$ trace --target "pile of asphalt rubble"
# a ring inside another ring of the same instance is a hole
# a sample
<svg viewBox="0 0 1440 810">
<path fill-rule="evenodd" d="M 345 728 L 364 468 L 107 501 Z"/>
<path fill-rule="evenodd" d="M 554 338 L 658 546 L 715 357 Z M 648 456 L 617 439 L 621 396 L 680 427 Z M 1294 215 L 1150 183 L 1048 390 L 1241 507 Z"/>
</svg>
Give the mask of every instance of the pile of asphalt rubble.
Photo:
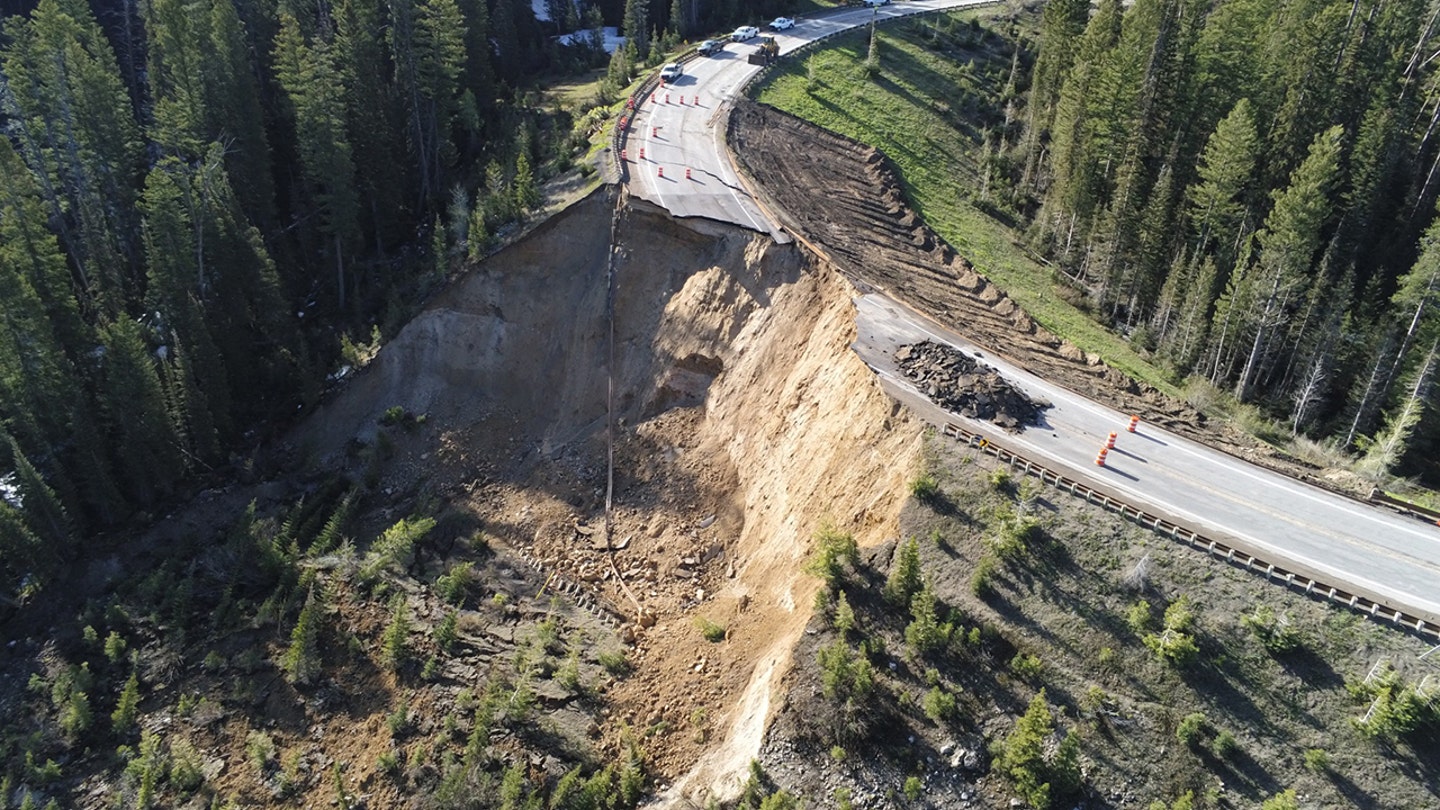
<svg viewBox="0 0 1440 810">
<path fill-rule="evenodd" d="M 994 369 L 949 346 L 925 341 L 900 347 L 895 355 L 900 371 L 934 402 L 948 411 L 972 418 L 989 421 L 1008 430 L 1022 430 L 1025 426 L 1037 424 L 1041 410 L 1050 405 L 1033 401 L 1006 380 Z"/>
</svg>

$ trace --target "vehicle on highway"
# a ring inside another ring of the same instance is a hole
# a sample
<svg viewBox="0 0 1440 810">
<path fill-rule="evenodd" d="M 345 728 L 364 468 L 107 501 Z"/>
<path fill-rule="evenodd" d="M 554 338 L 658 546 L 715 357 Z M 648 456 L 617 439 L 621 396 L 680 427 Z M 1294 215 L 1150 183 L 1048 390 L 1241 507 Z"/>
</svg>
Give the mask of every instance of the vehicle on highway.
<svg viewBox="0 0 1440 810">
<path fill-rule="evenodd" d="M 793 28 L 795 24 L 795 20 L 788 17 L 778 17 L 769 23 L 769 28 L 776 30 L 787 30 Z"/>
<path fill-rule="evenodd" d="M 663 82 L 673 82 L 683 75 L 683 66 L 679 63 L 669 63 L 662 68 L 660 72 L 660 77 Z"/>
<path fill-rule="evenodd" d="M 772 63 L 779 57 L 779 47 L 774 37 L 767 36 L 761 38 L 760 43 L 753 53 L 746 59 L 749 64 L 768 65 Z"/>
<path fill-rule="evenodd" d="M 873 8 L 877 8 L 881 6 L 889 4 L 891 0 L 861 0 L 862 5 Z"/>
<path fill-rule="evenodd" d="M 723 50 L 725 45 L 721 40 L 706 39 L 696 48 L 699 55 L 710 56 Z"/>
<path fill-rule="evenodd" d="M 752 26 L 741 26 L 734 31 L 731 36 L 732 40 L 737 42 L 749 40 L 759 35 L 759 28 Z"/>
</svg>

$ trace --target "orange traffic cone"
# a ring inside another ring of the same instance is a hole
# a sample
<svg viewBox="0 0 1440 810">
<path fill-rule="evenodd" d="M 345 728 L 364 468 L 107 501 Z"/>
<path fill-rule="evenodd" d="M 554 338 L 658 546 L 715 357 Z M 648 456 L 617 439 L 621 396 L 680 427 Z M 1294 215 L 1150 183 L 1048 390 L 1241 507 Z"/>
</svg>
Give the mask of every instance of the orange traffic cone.
<svg viewBox="0 0 1440 810">
<path fill-rule="evenodd" d="M 1127 429 L 1129 433 L 1130 432 L 1134 433 L 1140 420 L 1139 419 L 1138 415 L 1132 415 Z"/>
<path fill-rule="evenodd" d="M 657 168 L 657 176 L 663 178 L 663 166 L 661 166 Z"/>
<path fill-rule="evenodd" d="M 692 171 L 690 167 L 687 167 L 685 171 L 685 176 L 687 180 L 692 179 Z"/>
<path fill-rule="evenodd" d="M 645 148 L 640 146 L 639 158 L 641 161 L 645 161 Z"/>
<path fill-rule="evenodd" d="M 1104 467 L 1108 451 L 1106 448 L 1102 447 L 1097 456 L 1095 463 L 1097 466 Z"/>
<path fill-rule="evenodd" d="M 1106 449 L 1114 449 L 1117 438 L 1117 432 L 1112 432 L 1109 433 L 1107 441 L 1105 445 Z"/>
</svg>

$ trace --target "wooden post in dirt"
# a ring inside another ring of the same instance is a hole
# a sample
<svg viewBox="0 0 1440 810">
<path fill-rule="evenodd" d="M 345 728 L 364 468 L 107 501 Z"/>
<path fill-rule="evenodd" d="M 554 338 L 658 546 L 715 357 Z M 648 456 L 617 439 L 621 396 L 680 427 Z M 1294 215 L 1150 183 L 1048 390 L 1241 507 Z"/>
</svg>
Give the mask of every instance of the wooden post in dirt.
<svg viewBox="0 0 1440 810">
<path fill-rule="evenodd" d="M 606 317 L 608 326 L 607 411 L 607 478 L 605 502 L 605 521 L 604 530 L 605 550 L 614 549 L 612 516 L 614 471 L 614 436 L 615 420 L 614 409 L 615 345 L 614 310 L 616 262 L 620 250 L 618 235 L 625 196 L 617 186 L 616 200 L 612 215 L 610 239 L 610 250 L 607 263 L 607 282 Z"/>
</svg>

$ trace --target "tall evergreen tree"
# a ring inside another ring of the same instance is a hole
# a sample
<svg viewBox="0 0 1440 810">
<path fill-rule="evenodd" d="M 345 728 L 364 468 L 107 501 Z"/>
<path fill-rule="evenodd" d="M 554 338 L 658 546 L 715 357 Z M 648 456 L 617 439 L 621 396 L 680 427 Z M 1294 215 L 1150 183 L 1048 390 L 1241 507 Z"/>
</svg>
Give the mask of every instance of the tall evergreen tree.
<svg viewBox="0 0 1440 810">
<path fill-rule="evenodd" d="M 405 150 L 398 99 L 389 78 L 389 59 L 386 53 L 382 12 L 376 0 L 340 0 L 336 8 L 336 34 L 332 48 L 336 66 L 344 86 L 346 107 L 346 132 L 355 165 L 366 167 L 358 176 L 361 207 L 369 216 L 369 230 L 378 253 L 410 231 L 405 202 L 412 197 L 407 185 L 411 180 L 403 170 L 404 163 L 393 158 Z M 466 0 L 480 7 L 484 10 L 484 0 Z M 482 56 L 488 71 L 488 51 Z"/>
<path fill-rule="evenodd" d="M 336 69 L 331 47 L 323 43 L 307 48 L 294 17 L 281 15 L 281 32 L 276 45 L 277 77 L 286 93 L 295 116 L 295 129 L 308 196 L 319 211 L 336 272 L 336 301 L 341 310 L 345 307 L 347 288 L 345 262 L 359 238 L 359 205 L 355 190 L 352 151 L 347 135 L 345 97 L 340 74 Z"/>
<path fill-rule="evenodd" d="M 22 499 L 21 510 L 27 524 L 47 546 L 46 556 L 56 558 L 67 556 L 71 552 L 74 539 L 72 522 L 57 493 L 30 461 L 14 437 L 6 435 L 4 439 L 9 448 L 10 460 L 15 472 L 19 493 Z"/>
<path fill-rule="evenodd" d="M 649 6 L 650 0 L 625 0 L 624 15 L 621 28 L 622 35 L 626 37 L 626 47 L 642 57 L 649 52 L 650 44 L 650 31 L 651 23 Z"/>
<path fill-rule="evenodd" d="M 1035 174 L 1042 152 L 1048 140 L 1048 134 L 1065 77 L 1070 71 L 1089 17 L 1090 3 L 1086 0 L 1053 0 L 1044 7 L 1040 36 L 1042 46 L 1033 69 L 1028 102 L 1024 148 L 1025 162 L 1025 178 L 1028 183 Z"/>
<path fill-rule="evenodd" d="M 209 142 L 209 115 L 205 82 L 209 52 L 207 32 L 209 15 L 202 4 L 202 13 L 195 14 L 190 0 L 149 0 L 144 6 L 146 13 L 145 24 L 149 39 L 148 54 L 148 71 L 153 97 L 151 136 L 164 150 L 190 160 L 200 154 Z"/>
<path fill-rule="evenodd" d="M 1336 180 L 1342 133 L 1338 125 L 1316 136 L 1305 160 L 1293 173 L 1286 188 L 1275 196 L 1275 204 L 1256 238 L 1260 247 L 1257 262 L 1240 280 L 1249 285 L 1254 306 L 1247 314 L 1246 331 L 1252 334 L 1248 355 L 1236 383 L 1236 398 L 1245 400 L 1256 377 L 1268 363 L 1268 353 L 1280 347 L 1276 336 L 1288 325 L 1294 304 L 1307 293 L 1310 279 L 1309 271 L 1320 245 L 1321 231 L 1330 213 L 1329 193 Z"/>
<path fill-rule="evenodd" d="M 1074 64 L 1061 89 L 1054 119 L 1050 166 L 1051 181 L 1040 217 L 1042 231 L 1057 244 L 1062 259 L 1070 255 L 1077 242 L 1076 230 L 1088 231 L 1089 220 L 1099 200 L 1099 168 L 1087 158 L 1090 150 L 1088 110 L 1090 95 L 1110 51 L 1119 39 L 1122 17 L 1119 0 L 1102 0 L 1096 14 L 1092 17 L 1080 42 Z"/>
<path fill-rule="evenodd" d="M 236 190 L 246 214 L 252 221 L 269 224 L 274 220 L 274 189 L 268 139 L 266 134 L 264 108 L 243 25 L 231 0 L 210 0 L 208 38 L 212 55 L 207 61 L 208 139 L 224 144 L 227 175 L 235 181 Z"/>
<path fill-rule="evenodd" d="M 1210 250 L 1212 241 L 1219 241 L 1222 260 L 1233 257 L 1233 246 L 1238 235 L 1235 231 L 1243 220 L 1245 192 L 1253 180 L 1259 145 L 1252 109 L 1248 99 L 1242 98 L 1218 125 L 1207 141 L 1197 168 L 1197 180 L 1187 191 L 1187 207 L 1195 254 L 1202 255 Z"/>
<path fill-rule="evenodd" d="M 148 505 L 172 491 L 173 484 L 183 472 L 183 466 L 167 411 L 163 389 L 156 364 L 139 325 L 133 320 L 123 318 L 100 327 L 104 350 L 101 398 L 116 451 L 121 484 L 128 496 L 138 505 Z"/>
<path fill-rule="evenodd" d="M 0 95 L 0 111 L 6 115 L 21 156 L 35 175 L 67 251 L 74 260 L 84 306 L 112 313 L 133 287 L 128 271 L 136 252 L 134 194 L 142 159 L 139 135 L 112 50 L 83 0 L 41 0 L 29 18 L 11 18 L 5 27 L 9 40 L 0 62 L 7 80 Z"/>
</svg>

